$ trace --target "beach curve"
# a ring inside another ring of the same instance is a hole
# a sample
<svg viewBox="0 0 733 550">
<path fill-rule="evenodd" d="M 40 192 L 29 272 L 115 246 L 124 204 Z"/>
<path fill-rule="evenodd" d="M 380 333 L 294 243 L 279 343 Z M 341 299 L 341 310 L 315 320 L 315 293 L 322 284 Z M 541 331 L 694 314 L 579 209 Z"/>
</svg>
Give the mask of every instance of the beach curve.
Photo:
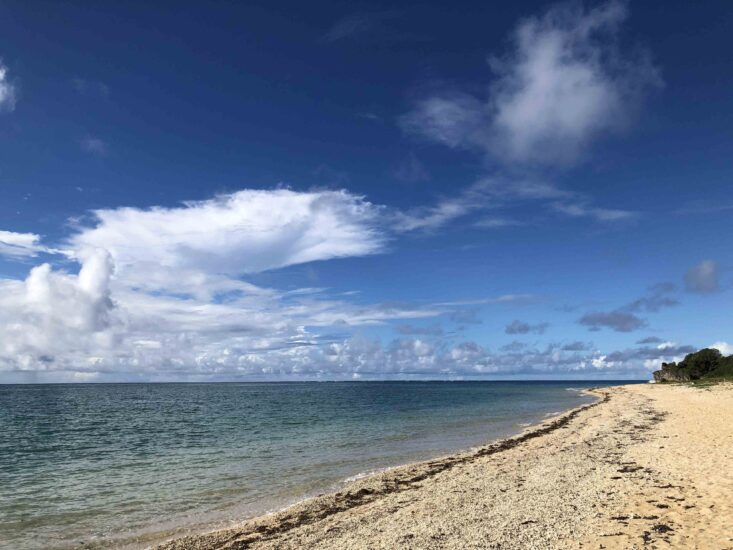
<svg viewBox="0 0 733 550">
<path fill-rule="evenodd" d="M 706 391 L 678 386 L 629 385 L 591 390 L 600 399 L 552 418 L 517 435 L 465 452 L 395 468 L 353 482 L 341 491 L 309 499 L 276 513 L 250 520 L 237 527 L 176 539 L 158 546 L 158 550 L 268 548 L 599 548 L 643 548 L 659 540 L 685 547 L 733 547 L 726 533 L 714 526 L 699 527 L 711 510 L 730 520 L 733 512 L 722 497 L 733 488 L 733 481 L 714 468 L 718 454 L 731 452 L 733 437 L 723 421 L 710 428 L 722 433 L 714 449 L 707 448 L 692 430 L 703 415 L 708 417 L 711 407 L 733 413 L 733 390 L 724 384 Z M 695 446 L 707 469 L 697 473 L 679 469 L 679 457 L 690 444 Z M 703 483 L 705 476 L 720 476 L 713 485 Z"/>
</svg>

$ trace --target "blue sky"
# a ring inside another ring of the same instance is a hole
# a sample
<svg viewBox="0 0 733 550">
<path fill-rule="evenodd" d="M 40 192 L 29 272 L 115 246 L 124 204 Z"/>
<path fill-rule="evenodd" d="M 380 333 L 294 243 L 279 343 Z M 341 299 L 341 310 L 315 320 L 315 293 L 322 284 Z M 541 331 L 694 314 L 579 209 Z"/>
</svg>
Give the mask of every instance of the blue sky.
<svg viewBox="0 0 733 550">
<path fill-rule="evenodd" d="M 733 15 L 726 2 L 629 2 L 489 4 L 291 3 L 178 3 L 175 9 L 143 3 L 30 3 L 3 1 L 0 12 L 0 382 L 69 381 L 408 378 L 644 378 L 664 360 L 675 360 L 695 348 L 713 345 L 730 354 L 731 260 L 726 242 L 732 212 L 733 98 L 729 31 Z"/>
</svg>

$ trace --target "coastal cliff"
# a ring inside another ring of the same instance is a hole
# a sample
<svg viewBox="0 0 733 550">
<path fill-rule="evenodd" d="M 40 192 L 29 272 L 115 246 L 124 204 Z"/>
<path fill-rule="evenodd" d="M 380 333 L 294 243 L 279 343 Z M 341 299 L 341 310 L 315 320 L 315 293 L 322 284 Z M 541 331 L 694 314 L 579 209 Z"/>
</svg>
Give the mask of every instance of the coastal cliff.
<svg viewBox="0 0 733 550">
<path fill-rule="evenodd" d="M 654 381 L 658 383 L 663 382 L 686 382 L 691 381 L 690 376 L 686 373 L 677 368 L 671 367 L 667 363 L 663 363 L 661 369 L 653 373 Z"/>
</svg>

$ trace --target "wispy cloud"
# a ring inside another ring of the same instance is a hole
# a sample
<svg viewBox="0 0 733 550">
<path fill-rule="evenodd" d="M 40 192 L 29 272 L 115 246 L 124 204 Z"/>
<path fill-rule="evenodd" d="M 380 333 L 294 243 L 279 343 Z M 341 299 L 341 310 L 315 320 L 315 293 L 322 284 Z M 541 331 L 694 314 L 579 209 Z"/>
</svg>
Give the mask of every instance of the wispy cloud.
<svg viewBox="0 0 733 550">
<path fill-rule="evenodd" d="M 107 154 L 108 150 L 108 146 L 106 142 L 99 138 L 91 136 L 87 136 L 80 141 L 80 146 L 82 150 L 86 152 L 94 155 L 103 156 Z"/>
<path fill-rule="evenodd" d="M 380 12 L 360 12 L 347 15 L 336 21 L 333 25 L 321 38 L 322 42 L 330 43 L 350 39 L 357 39 L 376 34 L 381 35 L 393 36 L 394 32 L 389 29 L 386 22 L 398 16 L 398 13 L 393 11 L 382 11 Z"/>
<path fill-rule="evenodd" d="M 418 159 L 414 153 L 410 153 L 392 172 L 393 177 L 399 181 L 410 183 L 414 183 L 428 181 L 431 179 L 431 174 L 422 162 Z"/>
<path fill-rule="evenodd" d="M 713 293 L 720 290 L 719 277 L 719 264 L 712 260 L 705 260 L 690 269 L 684 276 L 685 287 L 689 292 L 698 293 Z"/>
<path fill-rule="evenodd" d="M 488 297 L 444 302 L 440 302 L 433 304 L 436 306 L 452 307 L 457 306 L 484 305 L 515 303 L 532 303 L 536 302 L 540 299 L 538 296 L 530 294 L 505 294 L 501 295 Z"/>
<path fill-rule="evenodd" d="M 37 256 L 40 253 L 58 253 L 59 251 L 51 249 L 41 244 L 41 239 L 40 235 L 29 233 L 22 233 L 0 230 L 0 256 L 4 256 L 14 258 L 28 258 Z"/>
<path fill-rule="evenodd" d="M 474 185 L 464 189 L 458 196 L 441 198 L 437 203 L 431 206 L 417 207 L 402 211 L 394 211 L 394 229 L 399 232 L 420 231 L 431 231 L 475 211 L 486 209 L 488 204 L 481 185 Z"/>
<path fill-rule="evenodd" d="M 9 80 L 8 72 L 9 73 L 7 68 L 3 63 L 1 58 L 0 60 L 0 112 L 4 111 L 9 112 L 15 110 L 17 95 L 17 89 L 15 84 Z"/>
<path fill-rule="evenodd" d="M 396 212 L 394 218 L 394 225 L 397 231 L 433 230 L 473 213 L 489 210 L 497 210 L 514 201 L 521 200 L 534 200 L 567 196 L 564 192 L 535 180 L 509 180 L 505 178 L 491 177 L 485 177 L 465 188 L 457 195 L 446 197 L 441 197 L 433 206 L 423 206 Z"/>
<path fill-rule="evenodd" d="M 503 216 L 491 216 L 487 217 L 483 217 L 474 223 L 474 227 L 481 228 L 491 229 L 509 227 L 524 225 L 524 222 Z"/>
<path fill-rule="evenodd" d="M 436 96 L 432 96 L 419 100 L 412 111 L 401 117 L 400 124 L 405 132 L 423 137 L 452 148 L 464 147 L 469 148 L 485 149 L 485 145 L 488 135 L 486 106 L 478 99 L 465 93 L 456 91 L 448 91 Z"/>
<path fill-rule="evenodd" d="M 379 115 L 375 113 L 371 112 L 361 112 L 363 113 L 359 113 L 356 115 L 359 119 L 360 118 L 372 121 L 382 122 L 383 118 Z"/>
<path fill-rule="evenodd" d="M 502 211 L 519 203 L 533 202 L 541 206 L 545 206 L 554 213 L 573 218 L 586 218 L 603 223 L 630 221 L 638 217 L 639 213 L 627 210 L 598 208 L 588 204 L 588 198 L 582 194 L 564 190 L 552 184 L 535 177 L 526 177 L 486 176 L 465 188 L 454 196 L 440 197 L 432 206 L 422 206 L 395 212 L 394 217 L 394 226 L 397 231 L 431 231 L 472 214 L 490 211 L 495 213 L 477 220 L 474 225 L 481 227 L 502 227 L 512 225 L 521 225 L 522 221 L 501 214 Z"/>
<path fill-rule="evenodd" d="M 556 202 L 551 204 L 551 208 L 560 213 L 570 217 L 581 218 L 590 218 L 600 222 L 615 222 L 634 219 L 638 216 L 637 212 L 619 209 L 608 209 L 589 206 L 581 202 L 568 202 L 564 203 Z"/>
<path fill-rule="evenodd" d="M 70 81 L 77 93 L 84 95 L 97 95 L 105 98 L 109 96 L 109 87 L 104 83 L 100 81 L 86 78 L 75 77 Z"/>
</svg>

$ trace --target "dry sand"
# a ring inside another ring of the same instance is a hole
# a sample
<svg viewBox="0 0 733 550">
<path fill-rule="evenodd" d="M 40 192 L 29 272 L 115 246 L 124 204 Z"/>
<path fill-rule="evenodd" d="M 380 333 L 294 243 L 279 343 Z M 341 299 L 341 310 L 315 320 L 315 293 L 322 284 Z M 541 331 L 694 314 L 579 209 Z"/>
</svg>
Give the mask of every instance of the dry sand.
<svg viewBox="0 0 733 550">
<path fill-rule="evenodd" d="M 606 548 L 733 548 L 733 385 L 719 385 L 703 389 L 684 386 L 646 384 L 594 390 L 600 401 L 554 418 L 515 437 L 465 453 L 397 468 L 352 484 L 339 493 L 311 499 L 279 513 L 248 521 L 239 527 L 200 536 L 182 538 L 162 545 L 160 549 L 333 549 Z"/>
</svg>

